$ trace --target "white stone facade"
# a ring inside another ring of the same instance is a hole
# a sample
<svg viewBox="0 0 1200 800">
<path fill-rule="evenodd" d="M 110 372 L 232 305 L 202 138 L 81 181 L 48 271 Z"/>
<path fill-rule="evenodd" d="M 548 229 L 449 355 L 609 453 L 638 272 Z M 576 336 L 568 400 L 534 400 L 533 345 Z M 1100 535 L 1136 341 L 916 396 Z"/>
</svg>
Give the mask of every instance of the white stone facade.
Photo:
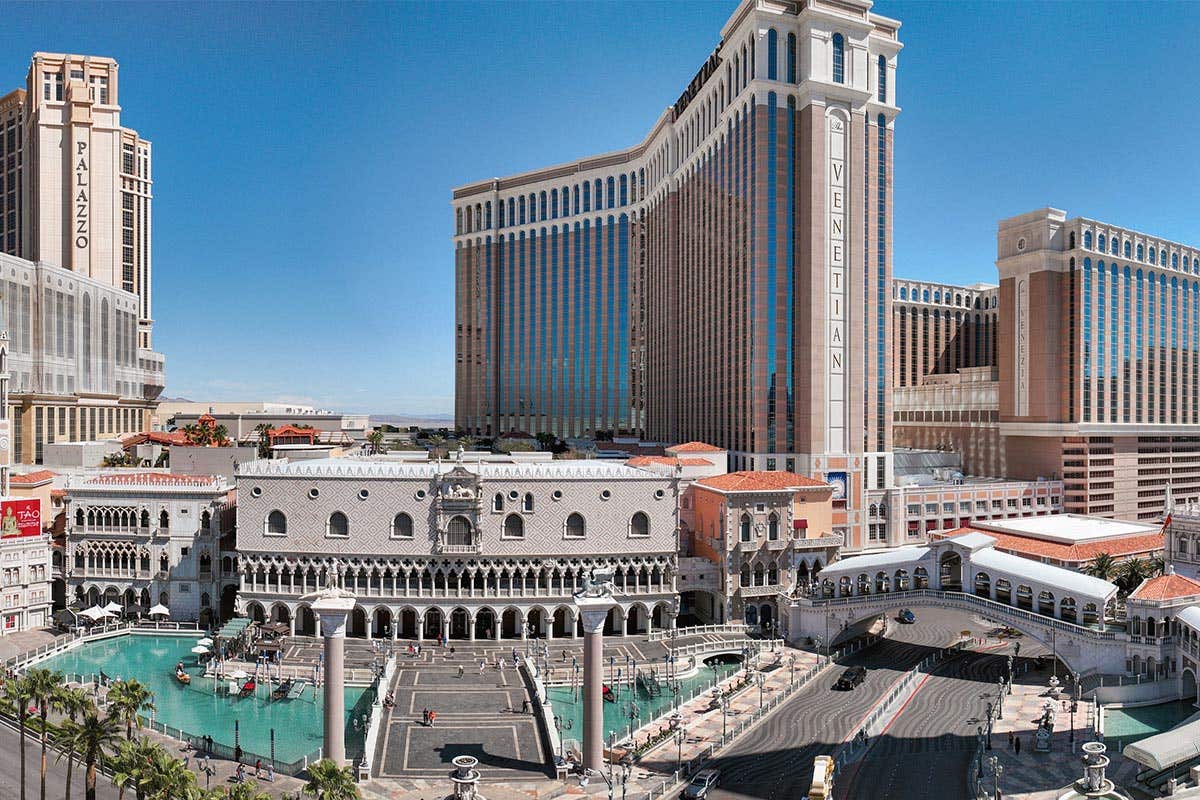
<svg viewBox="0 0 1200 800">
<path fill-rule="evenodd" d="M 572 596 L 592 568 L 613 569 L 618 604 L 606 628 L 611 633 L 672 626 L 676 614 L 677 479 L 609 462 L 523 459 L 500 456 L 454 462 L 421 462 L 385 457 L 294 462 L 258 461 L 239 467 L 238 543 L 242 568 L 240 596 L 251 617 L 285 622 L 297 633 L 315 634 L 318 622 L 302 595 L 336 583 L 360 597 L 350 619 L 350 635 L 376 637 L 480 639 L 575 636 L 579 626 Z"/>
<path fill-rule="evenodd" d="M 0 545 L 0 635 L 41 627 L 50 624 L 51 606 L 51 558 L 48 537 L 44 534 L 40 536 L 6 539 Z"/>
<path fill-rule="evenodd" d="M 112 472 L 68 479 L 65 487 L 67 527 L 65 568 L 68 600 L 83 608 L 114 601 L 129 612 L 146 613 L 153 604 L 167 605 L 174 621 L 206 620 L 221 610 L 224 617 L 232 613 L 238 562 L 234 553 L 221 551 L 221 534 L 232 532 L 233 510 L 230 485 L 222 478 L 185 476 L 153 472 L 131 473 Z"/>
</svg>

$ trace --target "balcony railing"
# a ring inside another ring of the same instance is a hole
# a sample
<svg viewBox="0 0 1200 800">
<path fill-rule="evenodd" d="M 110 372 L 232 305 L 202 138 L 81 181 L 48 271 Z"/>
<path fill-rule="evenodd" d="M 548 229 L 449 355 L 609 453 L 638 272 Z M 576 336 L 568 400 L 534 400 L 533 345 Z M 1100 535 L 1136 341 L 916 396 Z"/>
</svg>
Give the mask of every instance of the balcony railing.
<svg viewBox="0 0 1200 800">
<path fill-rule="evenodd" d="M 481 553 L 481 545 L 477 543 L 473 544 L 441 544 L 437 546 L 438 552 L 442 554 L 477 554 Z"/>
</svg>

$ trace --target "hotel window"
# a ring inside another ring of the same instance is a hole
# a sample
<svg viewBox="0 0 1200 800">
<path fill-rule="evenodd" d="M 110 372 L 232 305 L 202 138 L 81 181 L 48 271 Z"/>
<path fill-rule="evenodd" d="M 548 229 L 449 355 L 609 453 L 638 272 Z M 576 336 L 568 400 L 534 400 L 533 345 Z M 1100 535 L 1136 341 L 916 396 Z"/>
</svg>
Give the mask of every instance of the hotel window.
<svg viewBox="0 0 1200 800">
<path fill-rule="evenodd" d="M 878 56 L 878 100 L 883 103 L 887 103 L 887 61 L 884 55 Z"/>
<path fill-rule="evenodd" d="M 1089 231 L 1085 231 L 1083 235 L 1083 243 L 1084 249 L 1092 249 L 1092 233 Z"/>
<path fill-rule="evenodd" d="M 626 174 L 621 174 L 619 181 L 619 188 L 620 194 L 619 203 L 622 207 L 628 204 L 628 178 Z"/>
<path fill-rule="evenodd" d="M 1144 261 L 1144 247 L 1142 244 L 1138 244 L 1136 251 L 1137 255 L 1136 256 L 1137 260 Z"/>
<path fill-rule="evenodd" d="M 1131 258 L 1131 244 L 1128 240 L 1124 244 L 1124 258 Z"/>
<path fill-rule="evenodd" d="M 786 76 L 789 83 L 796 83 L 796 58 L 797 54 L 796 43 L 796 38 L 794 33 L 789 33 L 787 43 L 787 72 Z"/>
<path fill-rule="evenodd" d="M 1101 253 L 1106 251 L 1106 238 L 1104 234 L 1099 234 L 1098 239 L 1098 249 Z"/>
<path fill-rule="evenodd" d="M 1156 249 L 1153 247 L 1149 247 L 1149 261 L 1152 265 L 1157 263 L 1156 258 Z"/>
<path fill-rule="evenodd" d="M 844 37 L 839 33 L 835 33 L 832 38 L 832 78 L 835 83 L 845 83 L 844 69 L 845 49 Z"/>
<path fill-rule="evenodd" d="M 61 101 L 63 97 L 62 75 L 59 73 L 43 72 L 43 99 L 48 101 L 50 100 Z"/>
<path fill-rule="evenodd" d="M 539 198 L 539 218 L 543 221 L 547 219 L 547 192 L 541 191 Z"/>
<path fill-rule="evenodd" d="M 92 76 L 91 81 L 93 102 L 103 105 L 108 105 L 108 84 L 107 77 L 101 76 Z"/>
<path fill-rule="evenodd" d="M 776 29 L 772 28 L 768 30 L 767 42 L 768 44 L 768 73 L 767 78 L 770 80 L 777 80 L 777 63 L 778 35 Z"/>
</svg>

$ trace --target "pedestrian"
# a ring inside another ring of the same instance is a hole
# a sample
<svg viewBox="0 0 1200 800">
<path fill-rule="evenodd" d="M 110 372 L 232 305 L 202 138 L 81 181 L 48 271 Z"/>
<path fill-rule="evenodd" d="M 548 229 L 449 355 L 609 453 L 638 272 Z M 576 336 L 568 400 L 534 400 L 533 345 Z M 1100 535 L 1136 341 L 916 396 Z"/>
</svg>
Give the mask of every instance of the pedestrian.
<svg viewBox="0 0 1200 800">
<path fill-rule="evenodd" d="M 429 724 L 431 728 L 434 724 L 436 719 L 436 712 L 432 710 L 429 713 Z"/>
<path fill-rule="evenodd" d="M 1015 737 L 1014 744 L 1015 754 L 1019 756 L 1021 749 L 1021 742 L 1020 737 Z"/>
<path fill-rule="evenodd" d="M 427 727 L 430 723 L 430 712 L 428 708 L 423 709 L 423 724 Z"/>
<path fill-rule="evenodd" d="M 239 762 L 237 768 L 235 776 L 235 782 L 240 783 L 244 782 L 245 778 L 245 765 Z"/>
<path fill-rule="evenodd" d="M 528 698 L 524 698 L 522 704 L 522 713 L 524 714 L 529 713 L 530 707 L 530 703 Z"/>
<path fill-rule="evenodd" d="M 261 759 L 256 759 L 255 770 L 255 779 L 261 779 L 262 769 L 262 764 Z"/>
<path fill-rule="evenodd" d="M 268 764 L 266 781 L 270 782 L 274 782 L 275 776 L 273 764 Z"/>
<path fill-rule="evenodd" d="M 1014 749 L 1014 739 L 1015 739 L 1013 731 L 1008 731 L 1008 745 L 1010 750 Z"/>
<path fill-rule="evenodd" d="M 459 666 L 458 664 L 458 678 L 461 679 L 464 677 L 464 666 L 460 664 Z"/>
</svg>

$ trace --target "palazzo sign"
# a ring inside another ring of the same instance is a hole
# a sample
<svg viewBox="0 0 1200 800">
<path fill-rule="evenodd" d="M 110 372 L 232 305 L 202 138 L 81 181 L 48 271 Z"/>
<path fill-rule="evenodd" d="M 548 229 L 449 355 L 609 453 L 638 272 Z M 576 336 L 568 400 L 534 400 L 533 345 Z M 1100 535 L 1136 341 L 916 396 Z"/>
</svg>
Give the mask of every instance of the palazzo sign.
<svg viewBox="0 0 1200 800">
<path fill-rule="evenodd" d="M 77 133 L 77 137 L 73 144 L 73 180 L 72 223 L 75 249 L 82 260 L 86 260 L 86 256 L 90 239 L 90 155 L 86 130 Z"/>
<path fill-rule="evenodd" d="M 826 452 L 841 453 L 846 451 L 846 321 L 845 314 L 846 240 L 845 231 L 847 219 L 846 202 L 847 192 L 846 169 L 847 137 L 847 122 L 838 112 L 828 114 L 827 248 L 828 270 L 827 319 L 827 407 Z"/>
</svg>

